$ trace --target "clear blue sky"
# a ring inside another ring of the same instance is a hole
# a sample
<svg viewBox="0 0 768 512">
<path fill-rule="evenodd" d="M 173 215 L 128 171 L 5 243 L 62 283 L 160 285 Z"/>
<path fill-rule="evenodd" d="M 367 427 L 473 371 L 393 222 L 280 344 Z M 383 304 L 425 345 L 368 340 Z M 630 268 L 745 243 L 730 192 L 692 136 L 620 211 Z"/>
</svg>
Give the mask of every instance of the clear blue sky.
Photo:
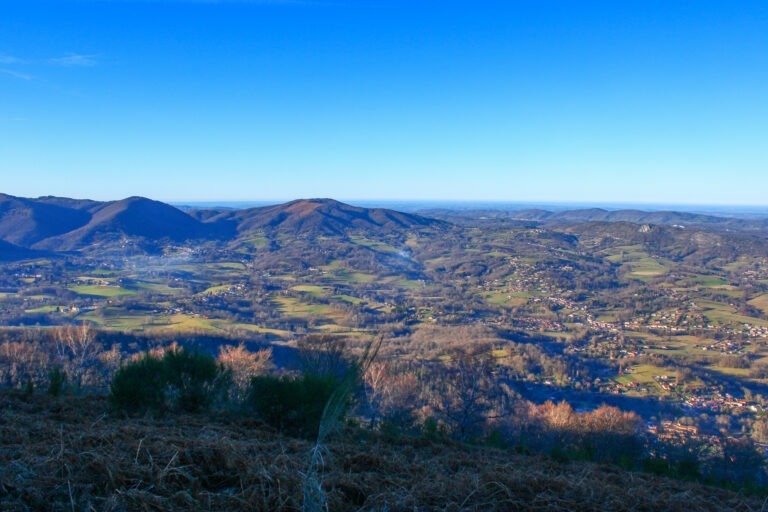
<svg viewBox="0 0 768 512">
<path fill-rule="evenodd" d="M 284 199 L 319 196 L 343 199 L 438 199 L 663 203 L 768 204 L 768 2 L 731 0 L 633 0 L 383 1 L 3 0 L 0 4 L 0 192 L 23 196 L 56 195 L 110 199 L 141 195 L 168 201 Z"/>
</svg>

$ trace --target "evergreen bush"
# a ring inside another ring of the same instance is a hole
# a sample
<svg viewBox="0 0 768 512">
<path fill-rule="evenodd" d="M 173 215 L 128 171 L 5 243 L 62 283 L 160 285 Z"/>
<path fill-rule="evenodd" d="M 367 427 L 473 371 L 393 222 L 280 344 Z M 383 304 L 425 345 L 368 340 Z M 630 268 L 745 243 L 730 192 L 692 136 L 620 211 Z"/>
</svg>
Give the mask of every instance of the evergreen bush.
<svg viewBox="0 0 768 512">
<path fill-rule="evenodd" d="M 162 411 L 169 410 L 180 410 L 186 412 L 196 412 L 209 407 L 218 390 L 226 381 L 226 372 L 211 355 L 181 349 L 168 351 L 161 358 L 147 354 L 137 360 L 128 363 L 116 372 L 110 387 L 110 403 L 116 408 L 131 412 L 149 409 Z"/>
<path fill-rule="evenodd" d="M 47 391 L 48 395 L 56 397 L 60 396 L 63 392 L 67 381 L 67 374 L 61 368 L 57 367 L 49 372 L 48 377 L 48 386 Z"/>
<path fill-rule="evenodd" d="M 331 397 L 341 384 L 334 375 L 305 375 L 300 377 L 257 376 L 252 379 L 248 398 L 249 404 L 260 418 L 273 427 L 288 434 L 312 438 L 317 437 L 324 410 Z M 343 405 L 345 413 L 349 406 L 349 401 Z"/>
</svg>

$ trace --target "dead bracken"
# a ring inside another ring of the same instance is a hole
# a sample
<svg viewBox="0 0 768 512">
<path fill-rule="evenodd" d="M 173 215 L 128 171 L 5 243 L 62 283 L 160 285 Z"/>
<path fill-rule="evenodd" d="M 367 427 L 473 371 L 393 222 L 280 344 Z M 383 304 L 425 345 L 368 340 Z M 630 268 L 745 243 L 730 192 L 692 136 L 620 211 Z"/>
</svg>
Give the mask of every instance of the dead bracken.
<svg viewBox="0 0 768 512">
<path fill-rule="evenodd" d="M 0 392 L 0 510 L 103 511 L 132 510 L 180 511 L 184 510 L 301 511 L 303 478 L 311 442 L 278 435 L 260 423 L 246 418 L 185 415 L 156 418 L 127 419 L 111 414 L 104 396 L 51 397 L 6 390 Z M 349 428 L 327 441 L 321 476 L 330 511 L 428 511 L 591 510 L 598 511 L 655 510 L 686 511 L 763 510 L 763 499 L 720 489 L 587 463 L 559 463 L 554 460 L 449 442 L 410 438 L 390 439 Z"/>
</svg>

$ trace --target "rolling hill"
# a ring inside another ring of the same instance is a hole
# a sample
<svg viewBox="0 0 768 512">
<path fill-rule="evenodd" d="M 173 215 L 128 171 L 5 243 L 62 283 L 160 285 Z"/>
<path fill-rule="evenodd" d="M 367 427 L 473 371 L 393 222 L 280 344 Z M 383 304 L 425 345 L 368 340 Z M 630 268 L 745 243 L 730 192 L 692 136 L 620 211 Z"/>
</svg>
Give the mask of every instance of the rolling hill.
<svg viewBox="0 0 768 512">
<path fill-rule="evenodd" d="M 419 229 L 429 227 L 448 226 L 445 222 L 417 215 L 404 213 L 386 209 L 356 207 L 330 199 L 301 199 L 278 205 L 223 212 L 212 216 L 210 211 L 197 213 L 198 218 L 205 218 L 208 223 L 227 223 L 236 225 L 237 232 L 241 234 L 252 232 L 256 230 L 279 231 L 288 233 L 301 234 L 338 235 L 353 232 L 361 232 L 385 234 L 397 231 Z"/>
<path fill-rule="evenodd" d="M 138 238 L 156 241 L 167 240 L 178 242 L 195 239 L 205 238 L 212 234 L 211 230 L 195 219 L 170 205 L 140 197 L 132 197 L 119 201 L 103 203 L 94 211 L 88 223 L 74 230 L 45 240 L 37 244 L 36 247 L 60 251 L 80 249 L 89 245 L 115 241 L 125 238 Z"/>
<path fill-rule="evenodd" d="M 48 238 L 58 236 L 77 229 L 87 224 L 91 217 L 90 213 L 53 201 L 29 199 L 0 194 L 0 239 L 16 245 L 28 247 Z"/>
<path fill-rule="evenodd" d="M 330 199 L 304 199 L 277 205 L 239 210 L 201 210 L 186 212 L 164 203 L 140 197 L 132 197 L 117 201 L 104 202 L 48 196 L 34 199 L 0 195 L 0 239 L 18 248 L 12 251 L 10 246 L 3 252 L 17 254 L 21 248 L 55 251 L 73 251 L 108 245 L 117 246 L 127 240 L 139 241 L 146 244 L 172 242 L 177 243 L 206 240 L 237 242 L 240 237 L 247 237 L 258 231 L 295 236 L 311 235 L 336 236 L 352 233 L 363 233 L 371 235 L 386 235 L 424 228 L 449 226 L 446 222 L 387 209 L 356 207 Z"/>
<path fill-rule="evenodd" d="M 565 223 L 555 226 L 558 231 L 576 235 L 581 243 L 593 248 L 603 248 L 623 246 L 642 245 L 653 254 L 675 260 L 698 264 L 716 259 L 734 260 L 739 256 L 763 257 L 768 251 L 768 240 L 761 236 L 756 236 L 741 232 L 734 232 L 696 227 L 690 229 L 656 224 L 639 224 L 622 221 L 611 222 L 601 221 L 592 221 L 579 223 Z"/>
<path fill-rule="evenodd" d="M 634 209 L 608 210 L 600 208 L 588 208 L 560 211 L 551 211 L 540 209 L 512 210 L 492 210 L 488 209 L 472 210 L 457 210 L 433 209 L 420 211 L 420 213 L 462 223 L 533 222 L 543 224 L 557 224 L 599 222 L 667 225 L 672 226 L 705 228 L 709 230 L 754 232 L 768 232 L 768 219 L 758 218 L 741 218 L 676 211 L 645 211 Z"/>
</svg>

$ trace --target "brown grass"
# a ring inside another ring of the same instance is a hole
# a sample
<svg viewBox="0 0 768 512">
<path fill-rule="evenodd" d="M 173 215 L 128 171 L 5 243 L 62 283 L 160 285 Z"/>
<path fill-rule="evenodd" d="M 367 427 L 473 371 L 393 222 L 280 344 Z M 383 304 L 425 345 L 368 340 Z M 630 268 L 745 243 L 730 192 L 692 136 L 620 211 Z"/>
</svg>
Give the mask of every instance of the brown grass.
<svg viewBox="0 0 768 512">
<path fill-rule="evenodd" d="M 110 416 L 104 397 L 63 398 L 27 397 L 17 392 L 0 391 L 0 510 L 101 511 L 133 510 L 290 511 L 301 510 L 302 480 L 311 443 L 276 435 L 255 421 L 188 416 L 159 419 L 127 419 Z M 763 500 L 708 487 L 618 470 L 611 467 L 580 463 L 561 464 L 548 459 L 516 455 L 507 452 L 413 439 L 390 441 L 352 430 L 328 443 L 322 480 L 331 511 L 437 511 L 582 510 L 586 511 L 665 510 L 672 511 L 763 510 Z"/>
</svg>

